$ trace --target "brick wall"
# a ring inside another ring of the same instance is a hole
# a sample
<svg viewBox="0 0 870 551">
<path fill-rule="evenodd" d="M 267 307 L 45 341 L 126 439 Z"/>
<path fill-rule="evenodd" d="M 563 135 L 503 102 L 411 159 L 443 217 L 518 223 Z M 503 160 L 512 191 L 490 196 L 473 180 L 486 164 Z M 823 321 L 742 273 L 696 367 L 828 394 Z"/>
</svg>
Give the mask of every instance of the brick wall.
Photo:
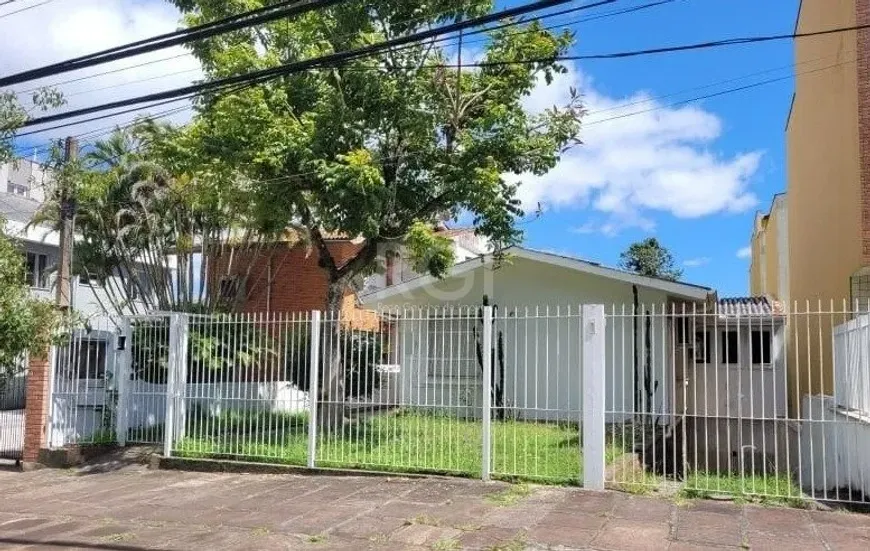
<svg viewBox="0 0 870 551">
<path fill-rule="evenodd" d="M 245 286 L 245 296 L 237 306 L 236 311 L 247 313 L 286 312 L 297 312 L 326 309 L 328 278 L 326 270 L 320 267 L 318 250 L 303 245 L 289 246 L 285 243 L 278 243 L 263 248 L 258 254 L 250 253 L 236 254 L 230 274 L 243 275 L 251 268 Z M 349 290 L 342 302 L 342 317 L 349 320 L 349 324 L 356 328 L 374 330 L 378 328 L 378 318 L 374 313 L 359 307 L 356 294 Z M 336 262 L 340 265 L 354 256 L 363 245 L 347 240 L 328 241 L 328 247 Z M 227 273 L 228 255 L 212 259 L 212 290 L 218 289 L 217 281 Z"/>
<path fill-rule="evenodd" d="M 861 218 L 861 228 L 862 262 L 865 266 L 870 265 L 870 28 L 857 31 L 858 125 L 860 158 Z M 860 26 L 870 24 L 870 0 L 856 0 L 856 25 Z"/>
<path fill-rule="evenodd" d="M 48 412 L 50 363 L 46 355 L 31 354 L 27 379 L 25 417 L 25 431 L 23 455 L 25 465 L 38 463 L 40 450 L 48 446 L 45 431 Z"/>
</svg>

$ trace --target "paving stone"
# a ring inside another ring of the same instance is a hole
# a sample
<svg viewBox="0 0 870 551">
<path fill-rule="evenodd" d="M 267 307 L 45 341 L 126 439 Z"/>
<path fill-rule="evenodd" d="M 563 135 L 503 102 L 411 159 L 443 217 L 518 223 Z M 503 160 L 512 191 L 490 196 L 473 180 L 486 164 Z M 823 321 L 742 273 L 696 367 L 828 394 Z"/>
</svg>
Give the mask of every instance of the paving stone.
<svg viewBox="0 0 870 551">
<path fill-rule="evenodd" d="M 809 516 L 806 511 L 794 509 L 754 507 L 745 507 L 744 512 L 747 522 L 748 529 L 757 532 L 811 538 L 815 536 Z"/>
<path fill-rule="evenodd" d="M 595 514 L 612 510 L 618 502 L 627 499 L 612 492 L 598 492 L 578 491 L 571 494 L 555 506 L 555 510 L 575 511 Z"/>
<path fill-rule="evenodd" d="M 280 530 L 289 532 L 312 535 L 325 532 L 351 519 L 365 513 L 354 508 L 345 506 L 330 506 L 326 503 L 317 508 L 311 509 L 305 513 L 280 525 Z"/>
<path fill-rule="evenodd" d="M 536 543 L 547 547 L 554 546 L 577 548 L 584 547 L 590 544 L 597 535 L 598 531 L 585 529 L 575 526 L 569 526 L 565 527 L 548 524 L 538 524 L 529 531 L 527 540 L 531 543 Z"/>
<path fill-rule="evenodd" d="M 407 525 L 407 521 L 398 518 L 378 516 L 369 514 L 349 521 L 335 527 L 333 532 L 339 535 L 367 540 L 380 538 L 387 539 L 391 533 Z"/>
<path fill-rule="evenodd" d="M 461 533 L 458 529 L 418 524 L 409 524 L 393 532 L 388 541 L 404 544 L 427 546 L 431 545 L 441 540 L 457 538 Z"/>
<path fill-rule="evenodd" d="M 670 530 L 668 525 L 664 523 L 651 523 L 621 519 L 611 519 L 592 541 L 590 545 L 596 549 L 627 551 L 656 551 L 667 548 L 669 544 L 668 536 Z"/>
<path fill-rule="evenodd" d="M 843 525 L 836 523 L 815 522 L 816 529 L 821 537 L 830 548 L 834 550 L 844 550 L 870 549 L 870 530 L 860 525 Z"/>
<path fill-rule="evenodd" d="M 505 549 L 509 543 L 516 541 L 525 541 L 527 534 L 523 531 L 519 531 L 510 529 L 494 527 L 487 527 L 476 530 L 463 531 L 459 536 L 458 541 L 463 549 Z"/>
<path fill-rule="evenodd" d="M 648 520 L 652 522 L 666 522 L 670 520 L 674 508 L 673 504 L 666 500 L 640 497 L 635 496 L 624 500 L 617 500 L 610 514 L 615 518 L 632 519 L 641 519 Z"/>
<path fill-rule="evenodd" d="M 690 510 L 680 510 L 677 514 L 675 540 L 717 545 L 737 546 L 741 544 L 741 518 L 739 509 L 733 508 L 730 513 L 699 511 L 694 509 Z"/>
<path fill-rule="evenodd" d="M 566 528 L 597 531 L 603 527 L 607 521 L 608 517 L 603 514 L 594 515 L 585 513 L 575 512 L 550 512 L 538 522 L 537 527 L 546 528 L 550 528 L 556 530 Z"/>
<path fill-rule="evenodd" d="M 485 526 L 494 526 L 503 528 L 518 529 L 523 529 L 528 528 L 538 523 L 545 516 L 550 512 L 546 508 L 539 506 L 509 506 L 495 509 L 484 515 L 480 522 Z"/>
<path fill-rule="evenodd" d="M 794 549 L 799 549 L 802 551 L 824 551 L 826 548 L 822 541 L 816 536 L 810 537 L 792 537 L 784 533 L 775 534 L 760 532 L 749 531 L 746 536 L 746 543 L 752 551 L 780 551 Z M 866 545 L 863 549 L 867 549 Z"/>
</svg>

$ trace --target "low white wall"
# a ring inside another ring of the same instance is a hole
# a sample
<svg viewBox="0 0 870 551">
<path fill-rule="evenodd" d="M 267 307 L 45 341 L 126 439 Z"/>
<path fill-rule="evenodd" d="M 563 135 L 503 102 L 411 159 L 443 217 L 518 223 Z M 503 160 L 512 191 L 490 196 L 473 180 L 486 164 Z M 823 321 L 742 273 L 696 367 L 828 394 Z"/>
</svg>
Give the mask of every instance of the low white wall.
<svg viewBox="0 0 870 551">
<path fill-rule="evenodd" d="M 830 396 L 804 396 L 802 411 L 804 416 L 801 429 L 801 469 L 803 485 L 815 490 L 815 494 L 818 498 L 821 492 L 847 488 L 860 491 L 870 496 L 870 418 L 859 416 L 837 407 L 835 399 Z"/>
</svg>

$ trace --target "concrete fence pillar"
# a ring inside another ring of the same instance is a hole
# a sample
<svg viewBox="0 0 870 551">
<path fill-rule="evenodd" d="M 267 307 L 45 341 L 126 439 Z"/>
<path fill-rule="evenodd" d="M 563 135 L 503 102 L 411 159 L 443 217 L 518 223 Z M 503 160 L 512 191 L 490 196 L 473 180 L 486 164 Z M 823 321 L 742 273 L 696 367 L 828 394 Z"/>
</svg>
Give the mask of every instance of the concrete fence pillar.
<svg viewBox="0 0 870 551">
<path fill-rule="evenodd" d="M 24 442 L 22 458 L 22 464 L 25 469 L 35 468 L 39 460 L 41 450 L 47 448 L 48 436 L 46 431 L 51 399 L 50 391 L 51 364 L 48 352 L 36 353 L 32 352 L 29 356 L 27 381 L 26 386 L 26 401 L 24 417 Z"/>
</svg>

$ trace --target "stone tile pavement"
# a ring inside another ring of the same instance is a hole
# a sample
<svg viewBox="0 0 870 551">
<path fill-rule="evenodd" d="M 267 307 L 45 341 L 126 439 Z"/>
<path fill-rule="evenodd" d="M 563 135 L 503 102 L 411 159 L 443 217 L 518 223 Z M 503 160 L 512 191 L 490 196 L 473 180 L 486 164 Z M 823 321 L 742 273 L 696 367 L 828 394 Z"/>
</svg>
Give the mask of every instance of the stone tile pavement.
<svg viewBox="0 0 870 551">
<path fill-rule="evenodd" d="M 0 549 L 72 549 L 137 551 L 143 549 L 218 549 L 222 551 L 274 549 L 350 550 L 371 549 L 441 550 L 468 549 L 512 551 L 526 549 L 660 550 L 685 551 L 704 549 L 870 550 L 870 516 L 736 505 L 708 500 L 679 504 L 657 499 L 552 487 L 532 487 L 529 492 L 504 484 L 451 479 L 438 479 L 194 473 L 135 469 L 93 474 L 53 470 L 23 473 L 0 470 Z"/>
</svg>

